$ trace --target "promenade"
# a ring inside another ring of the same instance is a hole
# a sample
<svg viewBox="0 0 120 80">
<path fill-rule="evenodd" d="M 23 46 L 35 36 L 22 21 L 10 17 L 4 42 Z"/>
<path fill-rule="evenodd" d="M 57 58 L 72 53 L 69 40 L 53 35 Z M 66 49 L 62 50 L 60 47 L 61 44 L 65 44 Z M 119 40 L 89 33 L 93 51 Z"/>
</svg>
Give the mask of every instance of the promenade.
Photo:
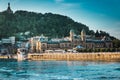
<svg viewBox="0 0 120 80">
<path fill-rule="evenodd" d="M 29 53 L 28 55 L 28 59 L 33 60 L 63 60 L 68 61 L 66 60 L 71 61 L 120 61 L 120 52 L 102 52 L 104 53 L 99 52 L 97 53 L 31 53 L 33 54 Z"/>
<path fill-rule="evenodd" d="M 4 55 L 6 56 L 0 56 L 0 59 L 8 59 L 8 56 Z"/>
</svg>

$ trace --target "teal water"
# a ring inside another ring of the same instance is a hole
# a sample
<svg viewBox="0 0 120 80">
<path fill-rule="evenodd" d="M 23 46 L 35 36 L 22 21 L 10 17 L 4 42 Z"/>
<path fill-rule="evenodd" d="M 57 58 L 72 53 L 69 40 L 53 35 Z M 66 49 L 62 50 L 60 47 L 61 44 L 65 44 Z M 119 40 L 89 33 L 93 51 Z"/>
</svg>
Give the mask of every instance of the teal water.
<svg viewBox="0 0 120 80">
<path fill-rule="evenodd" d="M 0 60 L 0 80 L 120 80 L 120 63 L 118 62 L 90 62 L 72 61 L 23 61 L 19 62 L 15 60 Z"/>
</svg>

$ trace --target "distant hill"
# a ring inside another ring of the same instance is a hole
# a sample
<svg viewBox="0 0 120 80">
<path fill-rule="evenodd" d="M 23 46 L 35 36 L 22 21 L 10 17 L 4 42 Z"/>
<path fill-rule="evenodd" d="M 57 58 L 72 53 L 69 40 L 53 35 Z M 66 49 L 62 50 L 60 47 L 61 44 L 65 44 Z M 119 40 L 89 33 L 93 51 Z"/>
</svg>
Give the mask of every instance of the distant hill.
<svg viewBox="0 0 120 80">
<path fill-rule="evenodd" d="M 4 12 L 0 12 L 0 38 L 6 37 L 22 33 L 29 32 L 29 36 L 34 36 L 43 34 L 49 37 L 62 37 L 69 36 L 69 32 L 72 28 L 78 36 L 79 33 L 80 35 L 81 30 L 85 28 L 86 34 L 91 35 L 95 35 L 97 37 L 105 36 L 105 35 L 109 36 L 109 34 L 103 31 L 98 32 L 97 30 L 96 34 L 93 30 L 89 30 L 89 27 L 84 24 L 76 22 L 69 17 L 62 15 L 50 13 L 44 13 L 46 14 L 31 12 L 19 10 L 14 13 L 5 11 Z M 23 33 L 22 35 L 24 35 Z M 114 38 L 113 36 L 112 38 Z"/>
</svg>

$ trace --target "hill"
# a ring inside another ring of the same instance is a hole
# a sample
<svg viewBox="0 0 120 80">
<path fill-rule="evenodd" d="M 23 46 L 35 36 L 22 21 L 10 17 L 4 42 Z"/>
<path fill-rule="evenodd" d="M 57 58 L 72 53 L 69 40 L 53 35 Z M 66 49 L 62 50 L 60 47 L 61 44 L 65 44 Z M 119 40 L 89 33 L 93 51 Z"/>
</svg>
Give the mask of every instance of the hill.
<svg viewBox="0 0 120 80">
<path fill-rule="evenodd" d="M 21 11 L 17 11 L 14 13 L 1 12 L 0 15 L 0 37 L 5 37 L 17 34 L 18 33 L 29 31 L 31 34 L 32 35 L 39 35 L 43 34 L 47 36 L 54 37 L 59 37 L 68 36 L 69 34 L 70 29 L 74 29 L 74 30 L 76 34 L 80 34 L 81 30 L 84 29 L 85 29 L 86 33 L 89 34 L 94 34 L 94 31 L 93 30 L 89 30 L 89 27 L 81 23 L 76 22 L 70 18 L 69 17 L 57 14 L 47 13 L 44 14 L 32 12 L 24 11 L 19 10 Z"/>
</svg>

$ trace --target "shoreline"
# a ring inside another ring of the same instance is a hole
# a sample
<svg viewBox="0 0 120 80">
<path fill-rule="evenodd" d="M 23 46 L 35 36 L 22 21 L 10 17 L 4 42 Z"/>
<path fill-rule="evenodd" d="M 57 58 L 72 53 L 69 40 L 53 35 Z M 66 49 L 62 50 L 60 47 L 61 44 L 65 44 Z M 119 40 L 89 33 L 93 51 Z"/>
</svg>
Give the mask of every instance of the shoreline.
<svg viewBox="0 0 120 80">
<path fill-rule="evenodd" d="M 26 60 L 30 60 L 35 61 L 33 60 L 41 61 L 45 61 L 43 60 L 48 61 L 111 61 L 120 62 L 120 52 L 101 52 L 103 53 L 99 52 L 95 53 L 94 52 L 90 53 L 59 53 L 53 52 L 55 53 L 28 53 L 27 56 Z M 16 55 L 12 56 L 14 57 L 10 57 L 7 55 L 3 55 L 5 56 L 0 56 L 0 59 L 15 59 L 19 61 L 19 58 L 18 60 Z M 21 59 L 20 61 L 22 61 Z"/>
<path fill-rule="evenodd" d="M 7 55 L 3 55 L 5 56 L 0 56 L 0 59 L 9 59 Z"/>
<path fill-rule="evenodd" d="M 29 52 L 28 56 L 28 60 L 54 60 L 59 61 L 57 60 L 64 61 L 120 61 L 120 52 L 108 52 L 100 53 L 102 52 L 98 53 L 41 53 L 43 54 L 38 53 L 34 53 L 30 54 Z"/>
</svg>

